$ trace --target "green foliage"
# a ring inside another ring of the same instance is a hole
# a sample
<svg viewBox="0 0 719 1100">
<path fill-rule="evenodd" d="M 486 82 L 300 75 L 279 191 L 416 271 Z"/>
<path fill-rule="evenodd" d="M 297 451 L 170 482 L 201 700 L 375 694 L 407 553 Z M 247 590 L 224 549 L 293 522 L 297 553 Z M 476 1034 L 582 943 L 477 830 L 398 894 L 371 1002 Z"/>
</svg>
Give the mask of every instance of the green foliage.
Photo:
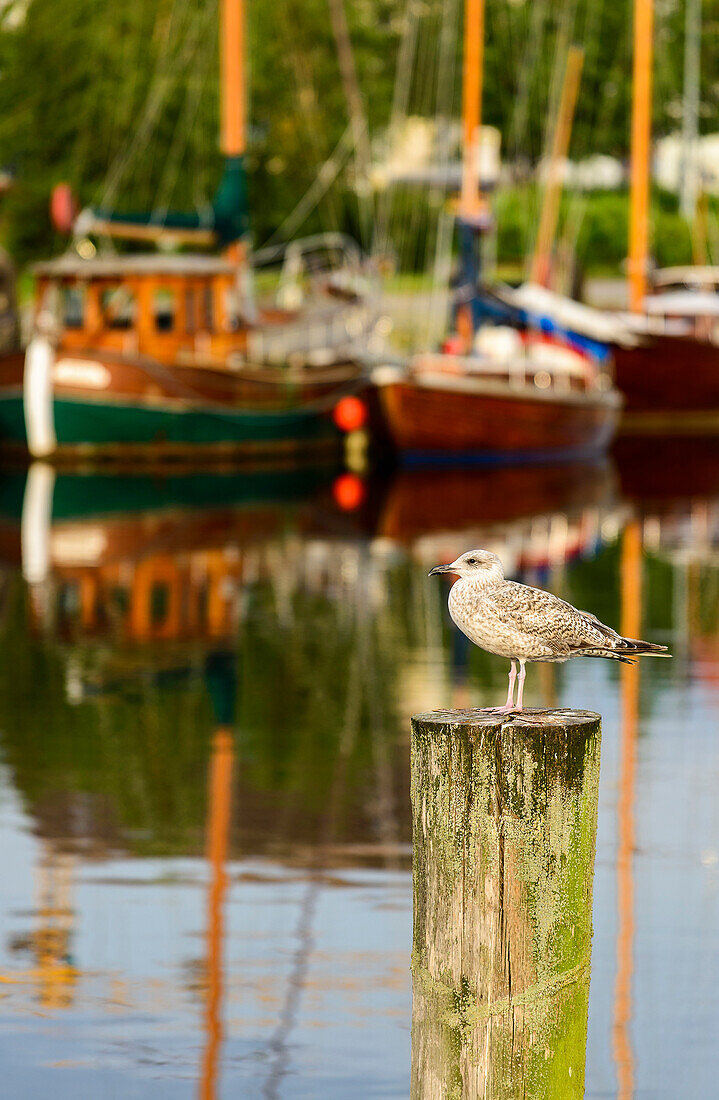
<svg viewBox="0 0 719 1100">
<path fill-rule="evenodd" d="M 622 270 L 626 260 L 628 245 L 629 199 L 627 191 L 592 192 L 581 200 L 585 204 L 576 246 L 577 259 L 585 271 Z M 498 234 L 498 258 L 500 263 L 520 263 L 532 246 L 537 220 L 535 212 L 538 204 L 535 187 L 508 188 L 498 195 L 495 206 Z M 691 234 L 688 224 L 678 211 L 676 197 L 656 188 L 652 196 L 651 244 L 654 261 L 659 267 L 688 263 L 692 260 Z M 563 200 L 559 228 L 560 237 L 573 197 L 566 195 Z"/>
<path fill-rule="evenodd" d="M 219 0 L 62 0 L 29 0 L 23 20 L 9 18 L 24 5 L 5 6 L 0 17 L 0 163 L 16 170 L 17 186 L 2 202 L 0 234 L 20 263 L 65 245 L 51 230 L 47 204 L 54 183 L 69 181 L 83 206 L 104 198 L 119 210 L 195 209 L 209 201 L 219 180 L 217 20 Z M 585 59 L 570 152 L 576 158 L 600 151 L 625 158 L 628 153 L 631 55 L 631 2 L 558 4 L 487 0 L 483 114 L 486 122 L 501 128 L 505 158 L 534 164 L 546 147 L 549 121 L 555 116 L 564 57 L 570 41 L 585 43 Z M 348 111 L 327 0 L 249 0 L 247 5 L 250 106 L 250 200 L 255 245 L 265 243 L 294 208 L 348 127 Z M 408 51 L 406 112 L 434 116 L 458 117 L 461 79 L 461 7 L 434 0 L 408 8 L 404 0 L 343 0 L 361 92 L 373 138 L 381 134 L 390 117 L 399 51 L 408 11 L 419 14 L 414 48 Z M 683 5 L 664 5 L 656 12 L 655 134 L 677 129 L 682 85 Z M 578 243 L 583 262 L 617 265 L 625 255 L 626 208 L 621 195 L 592 195 Z M 397 212 L 409 229 L 398 245 L 402 270 L 427 269 L 441 197 L 408 191 L 397 198 Z M 303 233 L 329 227 L 359 232 L 361 226 L 350 158 L 322 203 L 300 226 Z M 521 260 L 533 235 L 532 210 L 521 190 L 498 199 L 499 260 Z M 707 133 L 719 127 L 719 102 L 714 95 L 719 52 L 712 50 L 719 0 L 704 0 L 701 125 Z M 688 231 L 660 196 L 655 226 L 658 262 L 687 258 Z"/>
<path fill-rule="evenodd" d="M 627 254 L 628 232 L 628 197 L 626 193 L 612 192 L 592 194 L 588 201 L 577 244 L 577 250 L 580 260 L 586 268 L 593 264 L 604 266 L 619 266 Z"/>
<path fill-rule="evenodd" d="M 18 183 L 3 205 L 4 238 L 20 262 L 64 246 L 52 233 L 47 209 L 55 183 L 69 181 L 83 206 L 105 199 L 118 210 L 196 209 L 212 197 L 220 175 L 218 99 L 218 0 L 125 0 L 121 5 L 102 0 L 31 0 L 26 17 L 17 27 L 0 26 L 0 163 L 14 167 Z M 247 35 L 251 96 L 249 166 L 254 239 L 261 244 L 293 208 L 347 127 L 347 110 L 325 0 L 256 0 L 248 5 Z M 356 0 L 349 12 L 355 59 L 372 127 L 386 125 L 392 96 L 400 0 Z M 342 179 L 331 193 L 324 221 L 311 217 L 302 229 L 352 228 L 356 204 Z"/>
</svg>

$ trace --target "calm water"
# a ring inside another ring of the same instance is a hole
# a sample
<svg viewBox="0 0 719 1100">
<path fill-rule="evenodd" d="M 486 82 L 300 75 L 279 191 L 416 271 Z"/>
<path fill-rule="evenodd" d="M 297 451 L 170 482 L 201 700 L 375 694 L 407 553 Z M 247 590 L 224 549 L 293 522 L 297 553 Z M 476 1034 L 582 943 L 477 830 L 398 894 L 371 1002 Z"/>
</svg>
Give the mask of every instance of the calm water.
<svg viewBox="0 0 719 1100">
<path fill-rule="evenodd" d="M 410 1074 L 412 896 L 408 718 L 415 710 L 502 702 L 507 664 L 464 645 L 446 617 L 446 586 L 426 570 L 476 544 L 500 551 L 512 575 L 547 586 L 614 624 L 640 622 L 643 636 L 671 645 L 675 660 L 644 663 L 638 685 L 605 661 L 530 668 L 526 700 L 602 711 L 603 730 L 586 1076 L 589 1097 L 712 1097 L 719 1071 L 719 447 L 626 449 L 617 462 L 600 468 L 399 475 L 389 484 L 358 484 L 327 471 L 157 479 L 7 473 L 0 482 L 0 632 L 0 841 L 4 857 L 0 888 L 0 1052 L 4 1097 L 241 1097 L 338 1100 L 408 1097 Z"/>
</svg>

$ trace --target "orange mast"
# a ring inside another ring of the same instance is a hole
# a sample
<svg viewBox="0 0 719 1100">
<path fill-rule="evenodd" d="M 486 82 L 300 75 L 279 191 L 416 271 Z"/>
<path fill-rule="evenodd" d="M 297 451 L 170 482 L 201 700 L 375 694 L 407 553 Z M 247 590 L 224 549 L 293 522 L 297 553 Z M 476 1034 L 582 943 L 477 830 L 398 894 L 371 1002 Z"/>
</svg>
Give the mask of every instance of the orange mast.
<svg viewBox="0 0 719 1100">
<path fill-rule="evenodd" d="M 204 1051 L 199 1086 L 199 1100 L 216 1100 L 220 1053 L 223 1037 L 222 1011 L 223 981 L 224 903 L 228 880 L 225 868 L 231 817 L 231 789 L 234 751 L 231 728 L 220 726 L 213 735 L 209 781 L 207 857 L 211 870 L 208 898 L 207 955 L 207 984 L 205 1014 L 206 1046 Z"/>
<path fill-rule="evenodd" d="M 630 206 L 629 279 L 629 304 L 632 312 L 641 312 L 645 295 L 648 252 L 649 185 L 650 161 L 653 42 L 653 0 L 635 0 L 634 21 L 633 105 L 632 112 Z"/>
<path fill-rule="evenodd" d="M 460 210 L 461 214 L 468 217 L 477 213 L 481 206 L 479 171 L 477 165 L 481 134 L 485 0 L 465 0 L 464 64 L 463 69 L 463 159 Z"/>
<path fill-rule="evenodd" d="M 584 57 L 584 49 L 573 44 L 569 49 L 558 114 L 553 137 L 547 183 L 531 268 L 530 281 L 547 285 L 549 275 L 550 256 L 556 231 L 562 190 L 561 165 L 568 152 Z"/>
<path fill-rule="evenodd" d="M 246 141 L 245 118 L 244 55 L 244 21 L 243 0 L 222 0 L 220 28 L 221 102 L 221 151 L 227 156 L 239 156 L 245 152 Z"/>
<path fill-rule="evenodd" d="M 638 734 L 640 674 L 640 667 L 623 665 L 621 669 L 622 701 L 621 758 L 617 812 L 618 819 L 617 884 L 618 923 L 617 938 L 617 966 L 615 986 L 613 1032 L 613 1048 L 618 1081 L 618 1100 L 631 1100 L 633 1094 L 634 1060 L 631 1042 L 634 910 L 633 858 L 635 846 L 635 830 L 634 811 L 636 768 L 636 747 Z M 631 520 L 624 531 L 621 557 L 622 596 L 621 633 L 632 638 L 641 637 L 642 581 L 642 534 L 638 520 Z"/>
<path fill-rule="evenodd" d="M 246 147 L 245 62 L 244 0 L 221 0 L 220 36 L 221 116 L 221 150 L 227 158 L 243 158 Z M 235 241 L 226 248 L 225 255 L 231 262 L 242 263 L 246 251 L 244 241 Z"/>
</svg>

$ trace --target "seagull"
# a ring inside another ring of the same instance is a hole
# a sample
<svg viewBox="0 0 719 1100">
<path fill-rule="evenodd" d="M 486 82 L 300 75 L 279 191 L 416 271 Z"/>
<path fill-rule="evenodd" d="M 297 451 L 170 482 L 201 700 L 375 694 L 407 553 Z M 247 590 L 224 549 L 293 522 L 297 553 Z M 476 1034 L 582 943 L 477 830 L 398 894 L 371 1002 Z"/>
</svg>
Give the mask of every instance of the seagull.
<svg viewBox="0 0 719 1100">
<path fill-rule="evenodd" d="M 502 563 L 496 555 L 486 550 L 469 550 L 450 564 L 435 566 L 428 575 L 450 573 L 459 576 L 449 592 L 448 607 L 454 623 L 473 643 L 491 653 L 510 659 L 509 686 L 506 704 L 500 707 L 483 708 L 486 712 L 504 714 L 522 710 L 526 661 L 545 662 L 563 662 L 577 656 L 601 657 L 633 665 L 634 658 L 645 655 L 669 656 L 666 646 L 623 637 L 591 614 L 580 610 L 549 592 L 505 579 Z M 516 705 L 514 701 L 514 688 L 518 680 Z"/>
</svg>

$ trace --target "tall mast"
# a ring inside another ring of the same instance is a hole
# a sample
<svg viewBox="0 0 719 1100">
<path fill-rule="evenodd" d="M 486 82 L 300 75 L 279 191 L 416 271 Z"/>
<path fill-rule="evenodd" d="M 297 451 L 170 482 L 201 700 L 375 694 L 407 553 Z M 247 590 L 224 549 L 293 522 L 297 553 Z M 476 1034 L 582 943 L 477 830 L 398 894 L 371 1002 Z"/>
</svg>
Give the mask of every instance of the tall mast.
<svg viewBox="0 0 719 1100">
<path fill-rule="evenodd" d="M 243 156 L 246 145 L 244 72 L 245 68 L 244 49 L 244 0 L 221 0 L 220 38 L 221 94 L 221 151 L 228 157 Z"/>
<path fill-rule="evenodd" d="M 633 105 L 632 112 L 631 153 L 629 271 L 629 305 L 632 312 L 641 312 L 645 295 L 649 237 L 648 232 L 652 83 L 653 43 L 653 0 L 635 0 L 634 19 Z"/>
<path fill-rule="evenodd" d="M 113 209 L 93 208 L 85 218 L 85 232 L 99 232 L 129 239 L 173 239 L 178 242 L 210 245 L 218 242 L 227 249 L 228 258 L 238 263 L 245 256 L 244 240 L 248 231 L 248 210 L 245 171 L 246 129 L 244 0 L 219 0 L 220 120 L 220 146 L 225 159 L 224 171 L 211 205 L 210 217 L 203 211 L 183 212 L 167 211 L 159 223 L 151 213 L 118 214 Z"/>
<path fill-rule="evenodd" d="M 699 175 L 696 164 L 700 86 L 701 36 L 701 0 L 686 0 L 685 22 L 684 77 L 680 201 L 681 212 L 688 221 L 695 217 L 699 185 Z"/>
<path fill-rule="evenodd" d="M 485 0 L 465 0 L 465 17 L 463 83 L 463 157 L 460 214 L 466 217 L 474 216 L 481 205 L 478 160 L 482 114 L 483 58 L 484 48 L 484 18 Z"/>
<path fill-rule="evenodd" d="M 573 121 L 584 58 L 584 49 L 573 44 L 569 49 L 558 114 L 555 126 L 549 163 L 548 176 L 534 253 L 531 266 L 530 281 L 546 285 L 549 279 L 551 254 L 557 226 L 563 184 L 562 175 L 563 163 L 568 153 Z"/>
</svg>

